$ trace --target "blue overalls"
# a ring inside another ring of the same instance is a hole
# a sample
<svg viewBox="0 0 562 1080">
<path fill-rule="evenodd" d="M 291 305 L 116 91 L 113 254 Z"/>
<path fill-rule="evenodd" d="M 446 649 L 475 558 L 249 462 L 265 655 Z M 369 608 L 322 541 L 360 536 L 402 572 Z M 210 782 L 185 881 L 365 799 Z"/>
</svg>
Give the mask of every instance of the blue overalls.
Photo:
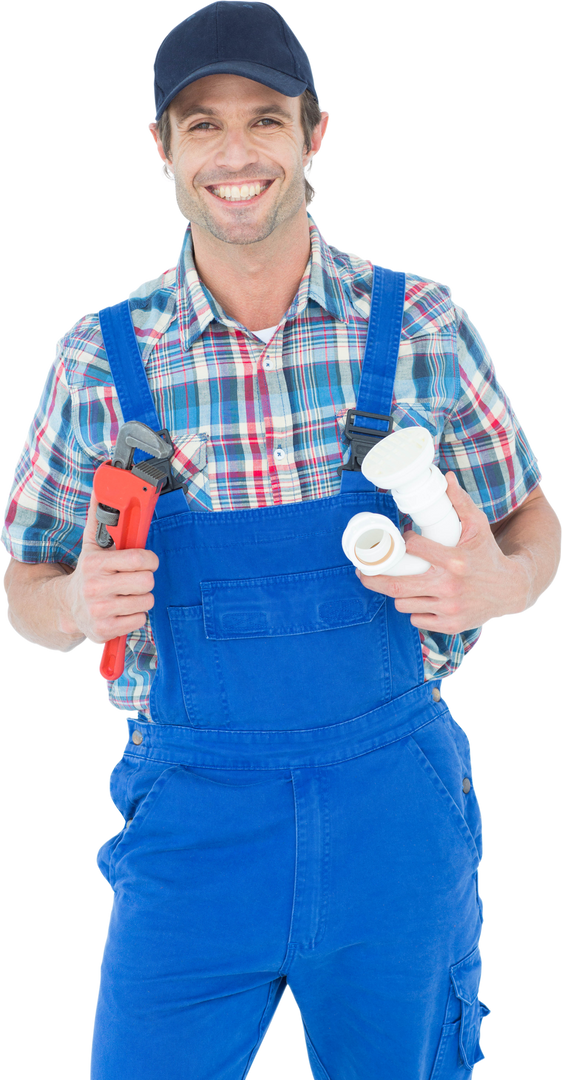
<svg viewBox="0 0 562 1080">
<path fill-rule="evenodd" d="M 468 741 L 440 698 L 439 683 L 424 683 L 419 633 L 388 599 L 363 587 L 341 549 L 342 532 L 353 514 L 370 509 L 399 521 L 392 496 L 378 492 L 359 472 L 344 471 L 339 496 L 253 510 L 192 512 L 179 489 L 160 498 L 147 545 L 159 556 L 151 617 L 159 658 L 151 695 L 151 719 L 131 720 L 127 750 L 112 775 L 112 795 L 128 824 L 99 852 L 99 865 L 116 893 L 103 963 L 93 1051 L 92 1080 L 243 1080 L 288 982 L 301 1011 L 312 1071 L 317 1080 L 467 1080 L 480 1053 L 479 1022 L 488 1010 L 479 1001 L 481 907 L 477 889 L 481 819 L 472 785 Z M 404 277 L 375 267 L 372 308 L 357 409 L 390 414 L 404 300 Z M 160 429 L 126 304 L 101 313 L 102 333 L 124 416 Z"/>
</svg>

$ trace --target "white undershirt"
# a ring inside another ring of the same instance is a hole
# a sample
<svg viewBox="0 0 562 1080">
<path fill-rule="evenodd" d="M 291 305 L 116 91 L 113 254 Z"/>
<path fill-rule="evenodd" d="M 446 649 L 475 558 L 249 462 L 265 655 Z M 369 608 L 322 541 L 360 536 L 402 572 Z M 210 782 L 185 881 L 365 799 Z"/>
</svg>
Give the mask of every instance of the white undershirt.
<svg viewBox="0 0 562 1080">
<path fill-rule="evenodd" d="M 265 343 L 267 344 L 271 339 L 279 324 L 275 325 L 275 326 L 259 330 L 252 331 L 252 333 Z"/>
</svg>

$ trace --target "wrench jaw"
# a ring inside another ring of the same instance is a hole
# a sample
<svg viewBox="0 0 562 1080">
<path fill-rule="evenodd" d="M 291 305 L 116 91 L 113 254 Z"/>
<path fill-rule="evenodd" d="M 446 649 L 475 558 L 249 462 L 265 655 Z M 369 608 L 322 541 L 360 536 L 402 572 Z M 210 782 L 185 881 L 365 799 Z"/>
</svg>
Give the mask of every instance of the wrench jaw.
<svg viewBox="0 0 562 1080">
<path fill-rule="evenodd" d="M 119 521 L 120 511 L 100 503 L 97 508 L 96 515 L 98 523 L 96 533 L 96 543 L 102 548 L 107 549 L 114 545 L 114 539 L 108 531 L 107 525 L 116 527 Z"/>
<path fill-rule="evenodd" d="M 183 486 L 183 483 L 173 476 L 171 468 L 171 459 L 174 449 L 168 430 L 163 428 L 158 434 L 146 425 L 138 421 L 129 421 L 123 425 L 119 431 L 111 463 L 107 462 L 100 469 L 107 467 L 129 473 L 155 489 L 154 495 L 159 495 Z M 121 512 L 125 507 L 115 507 L 99 501 L 96 515 L 98 523 L 96 534 L 96 541 L 100 547 L 107 549 L 113 546 L 115 541 L 109 530 L 118 528 Z M 134 464 L 134 454 L 137 449 L 152 456 L 148 459 Z"/>
<path fill-rule="evenodd" d="M 173 446 L 166 428 L 162 433 L 156 433 L 146 425 L 138 421 L 129 421 L 120 427 L 114 451 L 112 463 L 116 467 L 132 471 L 134 453 L 137 448 L 157 460 L 167 460 L 173 455 Z M 163 436 L 165 431 L 167 441 Z"/>
</svg>

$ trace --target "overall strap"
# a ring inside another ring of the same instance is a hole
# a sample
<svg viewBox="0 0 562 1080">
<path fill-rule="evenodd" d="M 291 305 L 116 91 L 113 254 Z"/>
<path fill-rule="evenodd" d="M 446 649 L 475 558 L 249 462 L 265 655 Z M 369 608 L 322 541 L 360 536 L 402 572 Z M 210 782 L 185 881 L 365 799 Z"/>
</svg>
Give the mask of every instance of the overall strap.
<svg viewBox="0 0 562 1080">
<path fill-rule="evenodd" d="M 163 428 L 155 408 L 131 317 L 129 302 L 125 301 L 114 306 L 103 309 L 98 313 L 106 353 L 125 422 L 138 420 L 158 432 Z M 158 500 L 154 514 L 156 518 L 187 510 L 188 506 L 183 490 L 178 489 L 167 493 Z M 146 457 L 147 455 L 137 452 L 136 457 Z"/>
<path fill-rule="evenodd" d="M 387 416 L 391 414 L 393 392 L 403 316 L 405 289 L 405 274 L 374 266 L 371 308 L 360 384 L 357 396 L 356 410 Z M 373 490 L 372 485 L 360 471 L 351 471 L 343 469 L 341 476 L 341 492 L 364 490 Z M 383 423 L 383 431 L 389 426 L 386 422 L 360 418 L 357 423 L 363 427 L 380 428 Z"/>
<path fill-rule="evenodd" d="M 128 300 L 99 312 L 99 319 L 106 353 L 125 422 L 136 420 L 146 424 L 155 431 L 159 431 L 162 426 L 157 415 L 139 349 L 131 317 Z"/>
</svg>

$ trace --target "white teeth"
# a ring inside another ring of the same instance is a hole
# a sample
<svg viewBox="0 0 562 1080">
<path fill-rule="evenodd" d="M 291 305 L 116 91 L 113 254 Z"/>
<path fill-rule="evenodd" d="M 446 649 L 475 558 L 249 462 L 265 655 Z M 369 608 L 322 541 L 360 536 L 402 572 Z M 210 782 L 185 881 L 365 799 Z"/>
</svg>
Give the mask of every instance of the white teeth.
<svg viewBox="0 0 562 1080">
<path fill-rule="evenodd" d="M 266 189 L 267 184 L 251 183 L 253 184 L 242 184 L 240 187 L 236 185 L 226 186 L 227 185 L 211 189 L 215 195 L 223 199 L 231 201 L 238 201 L 250 199 L 256 196 Z"/>
</svg>

